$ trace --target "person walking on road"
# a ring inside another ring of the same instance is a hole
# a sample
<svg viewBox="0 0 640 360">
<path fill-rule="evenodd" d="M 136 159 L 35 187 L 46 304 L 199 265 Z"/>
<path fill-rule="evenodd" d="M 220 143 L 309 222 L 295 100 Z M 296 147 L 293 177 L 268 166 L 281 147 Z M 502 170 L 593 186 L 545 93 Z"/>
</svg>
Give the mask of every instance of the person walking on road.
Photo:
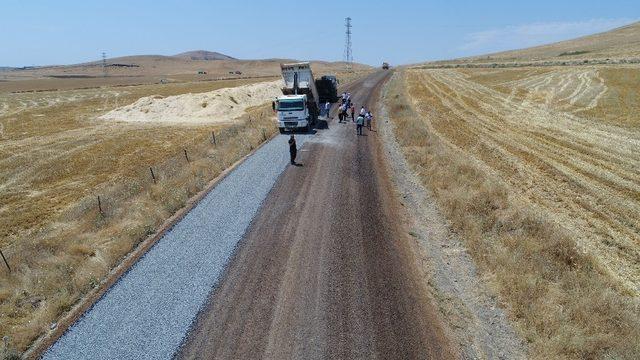
<svg viewBox="0 0 640 360">
<path fill-rule="evenodd" d="M 367 111 L 366 115 L 365 116 L 366 121 L 366 125 L 371 132 L 372 129 L 372 119 L 373 117 L 370 111 Z"/>
<path fill-rule="evenodd" d="M 357 131 L 357 135 L 364 135 L 362 134 L 362 130 L 364 123 L 364 117 L 361 115 L 357 117 L 356 122 Z"/>
<path fill-rule="evenodd" d="M 295 138 L 293 134 L 289 137 L 291 138 L 288 140 L 290 156 L 290 162 L 293 166 L 294 165 L 296 164 L 295 160 L 297 155 L 297 148 Z"/>
<path fill-rule="evenodd" d="M 350 108 L 350 110 L 352 121 L 353 123 L 355 120 L 355 106 L 352 104 Z"/>
<path fill-rule="evenodd" d="M 348 121 L 348 115 L 347 110 L 348 108 L 346 103 L 341 109 L 343 120 Z"/>
<path fill-rule="evenodd" d="M 331 105 L 329 101 L 328 100 L 325 104 L 325 114 L 326 118 L 329 118 L 330 113 Z"/>
<path fill-rule="evenodd" d="M 360 116 L 364 116 L 366 114 L 366 110 L 364 106 L 362 106 L 360 110 Z"/>
</svg>

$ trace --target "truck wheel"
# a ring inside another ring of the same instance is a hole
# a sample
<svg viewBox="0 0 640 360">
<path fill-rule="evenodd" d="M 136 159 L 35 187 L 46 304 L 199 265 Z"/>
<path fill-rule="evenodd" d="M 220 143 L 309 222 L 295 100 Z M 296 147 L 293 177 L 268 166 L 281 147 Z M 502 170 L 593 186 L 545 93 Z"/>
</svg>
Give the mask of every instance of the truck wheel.
<svg viewBox="0 0 640 360">
<path fill-rule="evenodd" d="M 279 132 L 282 134 L 286 133 L 285 132 L 285 129 L 283 128 L 279 128 Z"/>
</svg>

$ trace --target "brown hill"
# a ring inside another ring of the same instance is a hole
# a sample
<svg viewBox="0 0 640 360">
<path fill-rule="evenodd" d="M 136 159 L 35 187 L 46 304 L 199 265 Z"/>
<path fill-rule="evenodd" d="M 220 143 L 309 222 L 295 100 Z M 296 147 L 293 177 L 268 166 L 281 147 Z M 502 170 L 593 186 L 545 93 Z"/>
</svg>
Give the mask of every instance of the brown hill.
<svg viewBox="0 0 640 360">
<path fill-rule="evenodd" d="M 635 58 L 640 57 L 640 21 L 632 24 L 609 31 L 579 38 L 546 45 L 523 49 L 497 53 L 477 58 L 488 58 L 502 60 L 539 60 L 557 58 L 575 58 L 602 59 L 609 58 L 614 59 Z"/>
<path fill-rule="evenodd" d="M 174 55 L 174 57 L 190 60 L 237 60 L 230 56 L 216 52 L 214 52 L 203 50 L 195 50 Z"/>
<path fill-rule="evenodd" d="M 18 91 L 64 89 L 105 86 L 143 84 L 163 82 L 175 82 L 205 80 L 228 78 L 268 76 L 280 76 L 280 64 L 298 60 L 284 59 L 238 60 L 192 60 L 188 58 L 174 56 L 152 55 L 139 55 L 107 59 L 107 78 L 103 78 L 103 70 L 101 61 L 70 65 L 17 68 L 0 70 L 0 92 L 7 91 Z M 312 61 L 312 70 L 318 75 L 339 72 L 345 70 L 345 64 L 341 62 Z M 370 69 L 370 65 L 354 64 L 353 67 L 355 71 Z"/>
<path fill-rule="evenodd" d="M 213 61 L 201 59 L 197 60 L 189 59 L 190 55 L 179 56 L 147 55 L 136 55 L 107 59 L 107 73 L 110 77 L 119 76 L 162 76 L 191 75 L 203 72 L 209 75 L 223 76 L 232 74 L 246 76 L 267 76 L 280 74 L 280 64 L 284 62 L 294 62 L 299 60 L 285 59 L 238 60 L 225 59 Z M 103 74 L 102 61 L 91 62 L 71 65 L 47 66 L 9 69 L 1 73 L 6 79 L 11 80 L 35 78 L 80 78 L 101 77 Z M 344 69 L 344 63 L 340 62 L 312 61 L 312 68 L 317 72 L 334 72 Z M 370 69 L 369 65 L 354 64 L 354 70 Z"/>
<path fill-rule="evenodd" d="M 640 21 L 605 32 L 550 44 L 527 48 L 451 60 L 430 62 L 421 64 L 427 66 L 445 66 L 462 64 L 481 65 L 521 63 L 526 64 L 530 63 L 565 64 L 569 65 L 581 63 L 586 60 L 604 63 L 616 63 L 637 62 L 640 58 Z"/>
</svg>

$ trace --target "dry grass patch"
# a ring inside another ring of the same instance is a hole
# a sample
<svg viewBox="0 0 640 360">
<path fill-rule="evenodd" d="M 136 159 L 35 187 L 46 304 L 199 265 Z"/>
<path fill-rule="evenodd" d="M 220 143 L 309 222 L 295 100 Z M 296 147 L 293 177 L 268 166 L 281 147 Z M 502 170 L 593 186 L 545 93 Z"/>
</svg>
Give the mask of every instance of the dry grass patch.
<svg viewBox="0 0 640 360">
<path fill-rule="evenodd" d="M 85 293 L 97 284 L 126 255 L 160 226 L 163 221 L 185 205 L 187 200 L 203 189 L 210 180 L 273 134 L 275 129 L 269 105 L 253 109 L 238 125 L 217 130 L 217 146 L 210 145 L 210 131 L 203 131 L 193 134 L 193 141 L 184 143 L 189 155 L 190 164 L 178 148 L 169 158 L 147 163 L 125 175 L 120 175 L 96 186 L 90 195 L 74 198 L 73 202 L 53 217 L 51 223 L 42 223 L 42 228 L 25 236 L 17 236 L 6 252 L 14 268 L 13 274 L 1 273 L 2 293 L 8 294 L 0 303 L 0 322 L 5 334 L 11 336 L 13 346 L 21 351 L 53 322 L 64 313 Z M 147 164 L 152 164 L 158 180 L 156 185 L 152 181 Z M 97 209 L 96 194 L 101 194 L 103 214 Z M 35 297 L 43 299 L 35 305 L 30 299 Z"/>
<path fill-rule="evenodd" d="M 607 67 L 600 69 L 600 75 L 604 81 L 608 88 L 608 92 L 603 95 L 596 106 L 583 114 L 584 116 L 601 119 L 609 123 L 638 128 L 640 124 L 640 94 L 638 90 L 640 87 L 640 68 L 634 67 Z"/>
<path fill-rule="evenodd" d="M 424 88 L 408 93 L 406 73 L 397 73 L 388 85 L 385 102 L 395 126 L 395 134 L 409 162 L 427 187 L 433 192 L 440 207 L 455 229 L 465 240 L 470 253 L 484 274 L 490 278 L 504 305 L 525 339 L 529 342 L 533 358 L 619 358 L 636 359 L 640 353 L 640 318 L 638 300 L 611 278 L 591 255 L 580 250 L 576 243 L 575 234 L 560 226 L 537 206 L 526 200 L 490 166 L 470 149 L 480 149 L 481 138 L 466 138 L 467 144 L 452 141 L 448 136 L 455 136 L 455 130 L 445 133 L 435 130 L 435 124 L 454 120 L 450 100 Z M 424 107 L 420 113 L 416 111 L 412 98 L 417 98 Z"/>
</svg>

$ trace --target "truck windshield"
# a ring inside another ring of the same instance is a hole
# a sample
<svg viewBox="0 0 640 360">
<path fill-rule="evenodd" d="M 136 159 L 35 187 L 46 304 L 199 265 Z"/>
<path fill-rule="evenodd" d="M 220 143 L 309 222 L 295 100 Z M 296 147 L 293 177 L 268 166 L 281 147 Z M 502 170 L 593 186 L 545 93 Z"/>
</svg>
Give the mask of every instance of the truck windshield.
<svg viewBox="0 0 640 360">
<path fill-rule="evenodd" d="M 285 111 L 304 110 L 304 104 L 302 100 L 280 100 L 278 103 L 278 110 Z"/>
</svg>

